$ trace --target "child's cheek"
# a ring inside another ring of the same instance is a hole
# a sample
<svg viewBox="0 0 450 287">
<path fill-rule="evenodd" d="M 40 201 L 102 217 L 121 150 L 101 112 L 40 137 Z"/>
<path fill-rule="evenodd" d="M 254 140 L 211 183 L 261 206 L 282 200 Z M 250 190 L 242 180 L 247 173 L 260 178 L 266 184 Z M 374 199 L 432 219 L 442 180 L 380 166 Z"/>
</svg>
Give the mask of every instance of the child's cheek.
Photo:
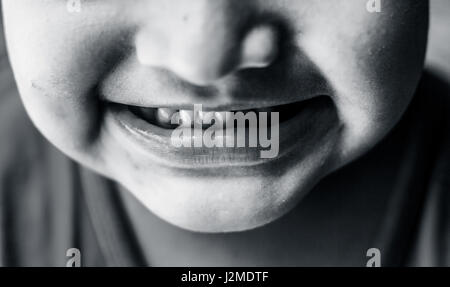
<svg viewBox="0 0 450 287">
<path fill-rule="evenodd" d="M 298 35 L 298 45 L 317 66 L 327 79 L 335 92 L 333 96 L 339 115 L 345 126 L 341 154 L 358 156 L 374 145 L 396 124 L 406 108 L 413 95 L 423 67 L 427 33 L 427 9 L 412 9 L 404 4 L 386 5 L 381 13 L 368 13 L 363 6 L 359 11 L 353 5 L 353 11 L 336 13 L 333 17 L 317 17 L 305 23 L 303 32 Z M 327 15 L 326 9 L 318 15 Z"/>
<path fill-rule="evenodd" d="M 33 7 L 9 7 L 11 2 L 6 1 L 5 23 L 11 60 L 23 101 L 29 114 L 37 126 L 52 142 L 63 150 L 88 150 L 90 144 L 94 143 L 99 131 L 101 118 L 100 96 L 97 92 L 97 87 L 103 76 L 111 67 L 115 63 L 110 60 L 116 57 L 126 45 L 123 35 L 127 34 L 126 27 L 114 19 L 110 13 L 100 13 L 95 16 L 87 11 L 77 14 L 68 13 L 61 5 L 44 5 L 39 1 L 40 7 L 30 3 Z"/>
</svg>

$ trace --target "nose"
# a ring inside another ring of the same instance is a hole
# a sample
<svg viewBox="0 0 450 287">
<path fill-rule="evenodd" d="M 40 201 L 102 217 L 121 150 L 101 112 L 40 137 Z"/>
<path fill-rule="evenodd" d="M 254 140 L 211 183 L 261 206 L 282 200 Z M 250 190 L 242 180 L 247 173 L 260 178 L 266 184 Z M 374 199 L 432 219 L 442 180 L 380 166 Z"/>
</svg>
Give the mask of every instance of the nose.
<svg viewBox="0 0 450 287">
<path fill-rule="evenodd" d="M 270 66 L 276 59 L 278 52 L 279 33 L 274 25 L 255 19 L 256 10 L 249 3 L 252 1 L 228 0 L 191 0 L 187 1 L 178 1 L 176 6 L 172 9 L 160 10 L 144 22 L 136 37 L 136 51 L 138 60 L 142 65 L 154 67 L 161 67 L 171 71 L 179 77 L 195 85 L 208 85 L 228 75 L 240 70 L 254 68 L 262 68 Z"/>
</svg>

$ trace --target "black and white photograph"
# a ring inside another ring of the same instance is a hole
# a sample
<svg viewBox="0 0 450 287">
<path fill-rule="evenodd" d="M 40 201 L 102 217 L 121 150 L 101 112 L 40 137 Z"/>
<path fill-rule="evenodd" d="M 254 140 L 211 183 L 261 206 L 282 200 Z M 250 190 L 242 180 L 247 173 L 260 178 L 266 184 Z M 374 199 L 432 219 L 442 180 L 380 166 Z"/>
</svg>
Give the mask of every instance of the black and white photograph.
<svg viewBox="0 0 450 287">
<path fill-rule="evenodd" d="M 0 0 L 0 267 L 162 267 L 177 270 L 171 281 L 188 286 L 245 286 L 249 283 L 275 282 L 273 267 L 428 267 L 450 267 L 450 0 Z M 211 268 L 207 273 L 194 268 Z"/>
</svg>

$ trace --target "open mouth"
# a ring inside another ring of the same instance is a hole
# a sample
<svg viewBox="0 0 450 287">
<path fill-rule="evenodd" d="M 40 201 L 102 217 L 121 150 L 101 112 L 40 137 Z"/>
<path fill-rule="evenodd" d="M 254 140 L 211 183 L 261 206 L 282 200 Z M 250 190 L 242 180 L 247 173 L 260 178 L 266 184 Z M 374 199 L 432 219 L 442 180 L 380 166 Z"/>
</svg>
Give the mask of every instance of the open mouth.
<svg viewBox="0 0 450 287">
<path fill-rule="evenodd" d="M 235 110 L 225 111 L 221 110 L 215 111 L 195 111 L 195 109 L 179 109 L 160 107 L 160 108 L 132 106 L 133 105 L 121 105 L 122 107 L 127 109 L 136 116 L 150 124 L 165 129 L 172 130 L 181 126 L 193 128 L 196 121 L 201 125 L 202 129 L 208 129 L 213 125 L 220 121 L 224 129 L 228 123 L 227 118 L 227 114 L 234 114 L 241 113 L 245 116 L 252 112 L 256 115 L 263 113 L 267 113 L 267 122 L 271 122 L 272 113 L 278 113 L 280 124 L 293 118 L 314 99 L 312 99 L 303 101 L 281 105 L 255 109 Z M 259 124 L 259 117 L 255 117 L 257 126 Z M 247 120 L 245 123 L 247 129 L 250 124 Z"/>
<path fill-rule="evenodd" d="M 189 169 L 194 168 L 244 166 L 258 166 L 276 159 L 284 158 L 293 151 L 297 151 L 296 157 L 301 157 L 315 144 L 322 141 L 330 130 L 338 126 L 338 120 L 333 102 L 329 96 L 317 96 L 307 100 L 270 107 L 236 110 L 212 110 L 207 108 L 205 112 L 195 109 L 164 107 L 141 107 L 132 105 L 109 103 L 107 110 L 107 118 L 108 128 L 119 142 L 130 152 L 141 150 L 151 158 L 166 166 Z M 226 145 L 210 147 L 206 145 L 205 136 L 217 119 L 221 119 L 225 115 L 239 113 L 243 116 L 253 112 L 256 123 L 248 120 L 242 121 L 240 126 L 235 125 L 236 121 L 229 127 L 228 117 L 219 128 L 225 127 L 225 131 L 219 131 L 218 139 L 224 143 L 232 142 L 231 146 Z M 174 135 L 179 131 L 183 131 L 183 141 L 189 144 L 181 147 L 174 145 Z M 257 145 L 253 147 L 249 144 L 253 138 L 250 131 L 257 137 Z M 274 156 L 264 157 L 262 153 L 275 151 Z M 246 132 L 240 139 L 238 130 L 244 127 Z M 208 114 L 212 117 L 212 121 L 202 121 Z M 239 140 L 243 138 L 244 146 L 235 145 Z M 194 145 L 198 139 L 202 146 Z M 130 143 L 137 149 L 129 149 Z M 270 143 L 262 146 L 261 142 Z M 271 121 L 276 114 L 276 120 Z M 174 117 L 178 119 L 173 121 Z"/>
</svg>

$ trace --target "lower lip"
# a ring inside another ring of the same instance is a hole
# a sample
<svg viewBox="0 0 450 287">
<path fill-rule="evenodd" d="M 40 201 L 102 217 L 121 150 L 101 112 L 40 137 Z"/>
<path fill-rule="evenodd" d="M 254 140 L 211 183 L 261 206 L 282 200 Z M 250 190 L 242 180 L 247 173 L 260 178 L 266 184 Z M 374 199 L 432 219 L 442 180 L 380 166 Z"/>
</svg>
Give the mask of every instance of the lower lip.
<svg viewBox="0 0 450 287">
<path fill-rule="evenodd" d="M 304 105 L 296 115 L 287 121 L 279 123 L 279 154 L 273 158 L 261 158 L 261 148 L 245 147 L 241 148 L 217 147 L 211 148 L 183 147 L 179 148 L 172 145 L 171 138 L 173 130 L 165 129 L 149 123 L 132 113 L 125 105 L 108 105 L 106 112 L 106 122 L 108 129 L 119 143 L 124 146 L 134 146 L 154 161 L 167 167 L 191 169 L 196 168 L 242 167 L 262 165 L 274 161 L 279 160 L 289 154 L 294 150 L 300 152 L 304 149 L 300 146 L 313 144 L 318 139 L 325 135 L 329 128 L 323 129 L 324 125 L 330 127 L 337 124 L 335 118 L 330 115 L 330 111 L 334 111 L 334 106 L 329 98 L 320 97 L 305 101 Z"/>
</svg>

